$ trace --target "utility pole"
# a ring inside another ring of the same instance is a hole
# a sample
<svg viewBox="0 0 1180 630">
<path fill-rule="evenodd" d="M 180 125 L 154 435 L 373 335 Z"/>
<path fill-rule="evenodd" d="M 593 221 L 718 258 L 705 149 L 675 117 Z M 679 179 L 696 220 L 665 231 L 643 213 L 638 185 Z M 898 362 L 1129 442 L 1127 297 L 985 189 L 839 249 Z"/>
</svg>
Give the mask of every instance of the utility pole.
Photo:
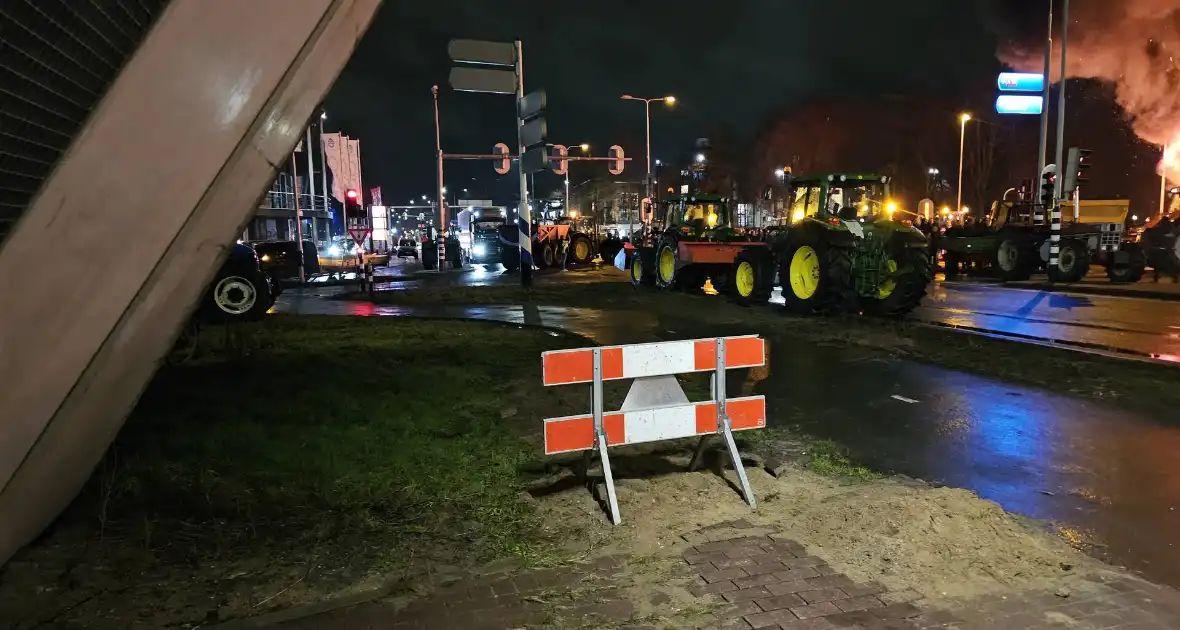
<svg viewBox="0 0 1180 630">
<path fill-rule="evenodd" d="M 314 212 L 316 208 L 315 197 L 315 189 L 314 166 L 311 141 L 312 142 L 311 124 L 306 131 L 306 139 L 307 175 L 309 186 L 310 210 Z M 312 240 L 315 241 L 315 219 L 313 213 L 313 229 Z M 300 250 L 301 256 L 303 251 L 302 239 L 300 242 Z"/>
<path fill-rule="evenodd" d="M 305 268 L 303 257 L 303 243 L 302 214 L 299 199 L 300 191 L 298 183 L 297 166 L 297 154 L 293 151 L 291 155 L 291 159 L 293 183 L 293 194 L 297 241 L 299 248 L 299 255 L 297 259 L 298 265 L 300 285 L 306 283 Z M 307 151 L 310 152 L 310 147 L 307 147 Z"/>
<path fill-rule="evenodd" d="M 1064 180 L 1061 170 L 1064 166 L 1064 138 L 1067 74 L 1067 48 L 1069 17 L 1069 0 L 1063 0 L 1061 23 L 1061 36 L 1062 48 L 1060 58 L 1061 71 L 1058 97 L 1056 162 L 1059 170 L 1056 180 L 1054 201 L 1050 219 L 1050 245 L 1049 264 L 1050 268 L 1059 266 L 1059 259 L 1061 232 L 1061 206 Z"/>
<path fill-rule="evenodd" d="M 1052 56 L 1053 6 L 1054 0 L 1048 0 L 1048 28 L 1044 54 L 1042 100 L 1043 105 L 1040 121 L 1040 138 L 1037 169 L 1037 176 L 1031 181 L 1038 181 L 1046 165 L 1047 159 L 1047 148 L 1049 124 L 1050 81 Z M 1039 225 L 1044 223 L 1045 218 L 1044 213 L 1046 208 L 1036 207 L 1034 214 L 1034 222 Z"/>
<path fill-rule="evenodd" d="M 323 193 L 325 201 L 324 205 L 324 209 L 326 213 L 330 211 L 331 206 L 330 201 L 330 195 L 327 183 L 327 176 L 328 166 L 326 160 L 324 144 L 324 122 L 327 116 L 325 112 L 321 112 L 319 125 L 320 131 L 319 143 L 319 148 L 321 168 L 321 180 Z M 328 230 L 328 239 L 330 243 L 332 238 L 331 231 L 331 222 L 329 219 Z"/>
<path fill-rule="evenodd" d="M 514 41 L 515 50 L 516 100 L 518 135 L 518 160 L 520 203 L 518 211 L 519 246 L 521 281 L 523 287 L 531 287 L 533 280 L 533 262 L 531 245 L 532 227 L 532 219 L 529 204 L 529 190 L 525 167 L 525 157 L 526 147 L 520 133 L 526 122 L 520 115 L 521 109 L 525 96 L 523 74 L 522 42 L 518 40 Z"/>
</svg>

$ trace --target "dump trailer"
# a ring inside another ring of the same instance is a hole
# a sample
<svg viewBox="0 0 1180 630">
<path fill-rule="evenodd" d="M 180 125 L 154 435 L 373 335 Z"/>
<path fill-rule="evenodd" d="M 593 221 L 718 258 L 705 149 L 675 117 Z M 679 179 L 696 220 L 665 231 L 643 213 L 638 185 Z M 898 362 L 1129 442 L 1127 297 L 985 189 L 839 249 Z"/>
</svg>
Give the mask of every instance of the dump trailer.
<svg viewBox="0 0 1180 630">
<path fill-rule="evenodd" d="M 945 277 L 952 279 L 958 276 L 964 265 L 973 264 L 989 269 L 999 278 L 1006 281 L 1026 280 L 1034 273 L 1045 270 L 1053 281 L 1076 282 L 1086 276 L 1092 263 L 1104 266 L 1111 282 L 1135 282 L 1142 277 L 1147 261 L 1142 246 L 1126 238 L 1125 227 L 1130 205 L 1128 200 L 1083 200 L 1078 203 L 1078 218 L 1074 220 L 1072 204 L 1063 207 L 1060 248 L 1060 265 L 1049 268 L 1050 232 L 1048 225 L 1035 223 L 1035 206 L 1027 202 L 994 201 L 984 224 L 951 227 L 936 238 L 935 248 L 944 251 Z"/>
<path fill-rule="evenodd" d="M 689 195 L 667 199 L 662 203 L 661 229 L 652 230 L 639 245 L 631 267 L 631 281 L 637 286 L 697 290 L 707 277 L 718 291 L 745 305 L 767 302 L 778 283 L 787 309 L 795 314 L 818 314 L 845 311 L 892 317 L 906 315 L 921 303 L 932 275 L 927 238 L 908 221 L 893 218 L 900 211 L 889 195 L 889 177 L 869 174 L 834 173 L 788 179 L 789 216 L 779 225 L 754 231 L 730 226 L 730 200 L 722 197 Z"/>
</svg>

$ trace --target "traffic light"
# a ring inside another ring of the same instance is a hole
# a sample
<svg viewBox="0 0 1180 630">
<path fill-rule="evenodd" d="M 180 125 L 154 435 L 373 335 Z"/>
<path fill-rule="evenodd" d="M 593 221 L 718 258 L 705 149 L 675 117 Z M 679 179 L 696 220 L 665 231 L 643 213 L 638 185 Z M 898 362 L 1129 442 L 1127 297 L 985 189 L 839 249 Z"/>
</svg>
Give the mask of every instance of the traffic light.
<svg viewBox="0 0 1180 630">
<path fill-rule="evenodd" d="M 1046 166 L 1041 175 L 1039 202 L 1045 209 L 1053 207 L 1055 199 L 1055 189 L 1057 173 L 1056 170 L 1056 165 L 1051 164 Z"/>
<path fill-rule="evenodd" d="M 559 159 L 549 161 L 552 171 L 557 175 L 567 175 L 569 162 L 565 159 L 568 155 L 568 147 L 564 145 L 553 145 L 553 156 Z"/>
<path fill-rule="evenodd" d="M 1081 186 L 1089 181 L 1085 176 L 1086 172 L 1090 167 L 1089 158 L 1092 151 L 1075 147 L 1071 147 L 1068 152 L 1067 165 L 1065 173 L 1063 193 L 1063 197 L 1068 197 Z"/>
<path fill-rule="evenodd" d="M 345 193 L 345 217 L 351 218 L 354 222 L 359 220 L 362 216 L 360 199 L 358 191 L 354 189 L 348 189 Z"/>
<path fill-rule="evenodd" d="M 618 145 L 612 145 L 609 149 L 609 156 L 612 160 L 608 170 L 611 175 L 619 175 L 624 171 L 625 163 L 625 157 L 623 148 Z"/>
<path fill-rule="evenodd" d="M 508 173 L 511 167 L 510 158 L 510 148 L 504 143 L 497 143 L 493 148 L 493 155 L 504 156 L 494 162 L 494 169 L 497 174 L 504 175 Z"/>
</svg>

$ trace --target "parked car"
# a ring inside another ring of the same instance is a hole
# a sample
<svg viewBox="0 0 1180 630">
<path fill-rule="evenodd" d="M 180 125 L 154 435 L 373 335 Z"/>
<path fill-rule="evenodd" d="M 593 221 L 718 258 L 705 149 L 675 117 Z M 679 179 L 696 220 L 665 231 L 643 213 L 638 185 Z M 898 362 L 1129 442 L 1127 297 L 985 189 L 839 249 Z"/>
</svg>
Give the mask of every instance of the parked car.
<svg viewBox="0 0 1180 630">
<path fill-rule="evenodd" d="M 273 306 L 281 291 L 278 281 L 265 271 L 257 253 L 251 246 L 240 243 L 234 246 L 214 278 L 198 307 L 198 316 L 206 320 L 223 322 L 234 321 L 252 321 L 260 319 Z"/>
<path fill-rule="evenodd" d="M 414 257 L 416 261 L 419 256 L 416 244 L 410 239 L 403 238 L 399 241 L 396 254 L 398 258 Z"/>
<path fill-rule="evenodd" d="M 298 279 L 299 275 L 299 265 L 300 255 L 299 248 L 294 240 L 278 241 L 255 242 L 250 244 L 258 255 L 262 268 L 270 275 L 280 280 Z M 302 256 L 305 267 L 304 271 L 307 276 L 319 272 L 320 268 L 315 243 L 304 240 Z"/>
</svg>

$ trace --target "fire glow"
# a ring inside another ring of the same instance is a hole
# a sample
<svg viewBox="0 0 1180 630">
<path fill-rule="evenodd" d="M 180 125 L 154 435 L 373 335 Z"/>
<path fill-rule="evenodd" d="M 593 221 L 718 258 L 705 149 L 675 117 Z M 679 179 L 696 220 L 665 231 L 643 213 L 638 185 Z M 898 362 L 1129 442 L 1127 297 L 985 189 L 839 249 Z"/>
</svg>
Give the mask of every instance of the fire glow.
<svg viewBox="0 0 1180 630">
<path fill-rule="evenodd" d="M 1123 0 L 1117 3 L 1106 0 L 1072 0 L 1067 72 L 1070 77 L 1099 79 L 1114 84 L 1116 97 L 1129 119 L 1136 134 L 1145 141 L 1167 148 L 1159 165 L 1159 172 L 1172 181 L 1180 181 L 1180 65 L 1176 62 L 1180 51 L 1180 2 L 1176 0 Z M 1021 71 L 1038 72 L 1043 64 L 1043 45 L 1028 48 L 1014 47 L 999 52 L 1001 61 Z M 1055 74 L 1059 72 L 1059 48 L 1053 52 Z"/>
</svg>

